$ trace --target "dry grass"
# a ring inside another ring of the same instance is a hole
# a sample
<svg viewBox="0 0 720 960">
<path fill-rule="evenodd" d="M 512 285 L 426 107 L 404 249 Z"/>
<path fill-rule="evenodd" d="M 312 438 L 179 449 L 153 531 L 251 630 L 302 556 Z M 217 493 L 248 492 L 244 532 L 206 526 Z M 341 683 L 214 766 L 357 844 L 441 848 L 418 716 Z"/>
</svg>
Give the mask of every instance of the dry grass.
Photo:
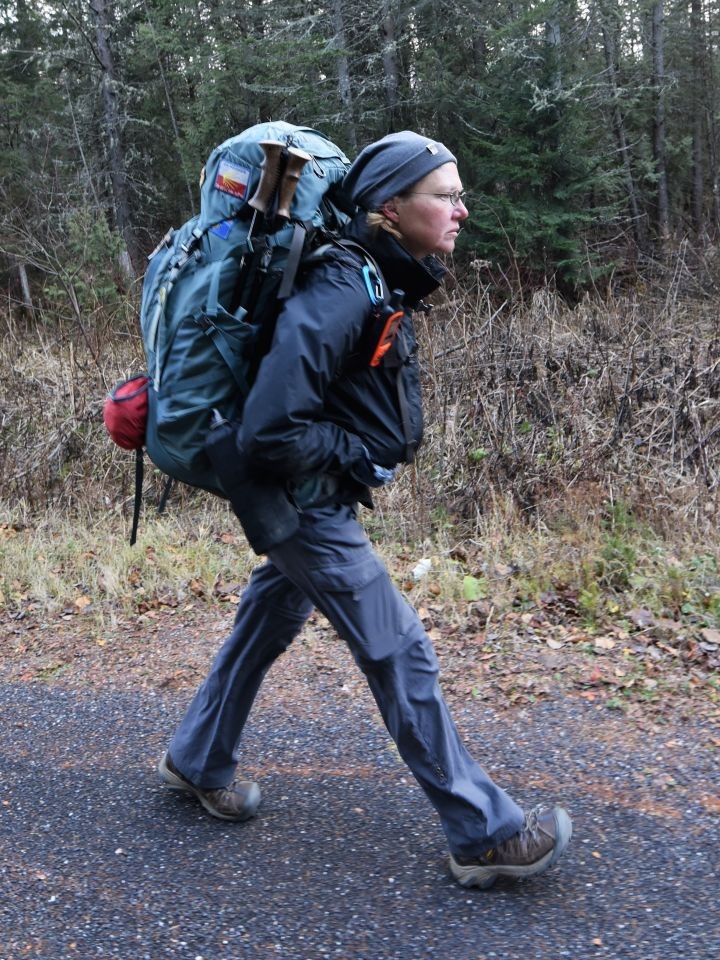
<svg viewBox="0 0 720 960">
<path fill-rule="evenodd" d="M 484 514 L 473 537 L 459 538 L 451 526 L 424 540 L 410 543 L 399 540 L 397 523 L 386 523 L 385 514 L 363 514 L 364 523 L 398 582 L 418 602 L 432 595 L 451 605 L 490 597 L 499 609 L 537 602 L 543 593 L 559 589 L 579 596 L 578 610 L 592 620 L 601 603 L 622 597 L 624 607 L 645 603 L 667 616 L 677 615 L 683 605 L 694 604 L 696 613 L 706 612 L 706 624 L 720 626 L 720 573 L 714 546 L 678 534 L 671 543 L 620 510 L 560 536 L 542 523 L 520 528 L 506 513 Z M 197 500 L 189 509 L 172 511 L 161 517 L 147 510 L 136 547 L 128 546 L 129 524 L 111 511 L 36 512 L 19 506 L 0 513 L 0 602 L 30 598 L 53 614 L 84 596 L 119 608 L 148 601 L 181 602 L 189 592 L 199 597 L 223 599 L 229 587 L 243 581 L 256 561 L 226 503 L 209 497 Z M 415 581 L 412 571 L 423 557 L 431 561 L 430 569 Z M 467 595 L 467 577 L 475 581 L 474 593 Z M 599 590 L 593 601 L 593 586 Z"/>
<path fill-rule="evenodd" d="M 424 370 L 426 441 L 419 461 L 376 497 L 377 509 L 362 519 L 399 586 L 418 609 L 462 695 L 484 688 L 504 664 L 512 677 L 537 654 L 539 677 L 548 648 L 566 673 L 577 659 L 577 689 L 586 696 L 588 682 L 624 703 L 618 684 L 664 703 L 666 683 L 689 685 L 701 701 L 716 699 L 716 672 L 720 662 L 720 536 L 717 523 L 720 438 L 720 331 L 712 300 L 682 297 L 676 284 L 661 295 L 638 289 L 622 298 L 589 297 L 571 308 L 548 289 L 536 292 L 528 302 L 494 300 L 479 279 L 474 287 L 444 294 L 429 316 L 418 316 Z M 231 609 L 255 561 L 226 505 L 202 493 L 179 489 L 161 519 L 154 512 L 163 479 L 148 469 L 138 545 L 128 547 L 134 476 L 133 456 L 111 445 L 101 419 L 107 387 L 142 368 L 142 350 L 126 303 L 120 316 L 107 316 L 99 309 L 81 324 L 69 318 L 31 325 L 9 314 L 0 323 L 0 484 L 0 619 L 20 668 L 32 651 L 42 677 L 96 640 L 103 657 L 117 646 L 118 659 L 155 624 L 169 622 Z M 431 570 L 416 581 L 412 572 L 422 557 L 432 560 Z M 503 703 L 510 696 L 503 679 L 497 693 Z M 588 663 L 606 657 L 604 674 Z M 543 693 L 521 685 L 525 699 Z"/>
<path fill-rule="evenodd" d="M 60 315 L 52 322 L 16 320 L 8 309 L 0 329 L 0 401 L 3 413 L 3 427 L 0 445 L 0 479 L 5 503 L 28 505 L 34 509 L 55 505 L 92 507 L 106 501 L 111 489 L 113 499 L 120 483 L 123 497 L 126 493 L 125 466 L 127 459 L 108 441 L 102 422 L 102 405 L 108 388 L 141 364 L 141 345 L 127 321 L 130 304 L 126 304 L 120 315 L 106 316 L 99 312 L 81 325 Z"/>
<path fill-rule="evenodd" d="M 28 605 L 53 617 L 65 611 L 73 615 L 92 606 L 92 612 L 102 617 L 133 614 L 161 606 L 174 607 L 191 600 L 225 600 L 228 595 L 239 590 L 255 560 L 225 504 L 209 499 L 186 514 L 179 512 L 161 517 L 148 514 L 135 547 L 128 546 L 128 525 L 108 512 L 103 514 L 46 512 L 41 515 L 16 507 L 0 517 L 0 605 L 12 610 L 24 610 Z"/>
<path fill-rule="evenodd" d="M 640 292 L 616 299 L 587 298 L 571 309 L 548 289 L 536 292 L 528 305 L 494 303 L 480 283 L 473 292 L 451 296 L 420 322 L 426 369 L 427 442 L 423 456 L 423 472 L 413 480 L 425 509 L 443 511 L 472 530 L 484 512 L 494 513 L 510 501 L 524 519 L 566 529 L 590 522 L 617 501 L 670 534 L 679 527 L 707 532 L 715 530 L 719 506 L 720 402 L 720 326 L 713 302 L 665 297 L 660 301 Z"/>
<path fill-rule="evenodd" d="M 527 300 L 494 301 L 477 271 L 474 285 L 446 293 L 429 315 L 418 315 L 425 381 L 426 441 L 418 466 L 405 470 L 399 483 L 378 498 L 377 517 L 370 523 L 392 538 L 410 542 L 444 534 L 456 539 L 487 537 L 488 523 L 524 535 L 538 527 L 560 535 L 594 528 L 620 508 L 668 537 L 704 536 L 712 550 L 719 507 L 720 401 L 720 327 L 712 300 L 685 296 L 680 267 L 663 292 L 637 289 L 621 298 L 590 296 L 571 308 L 546 288 Z M 134 459 L 109 443 L 102 422 L 102 405 L 108 386 L 142 368 L 142 353 L 129 302 L 113 317 L 99 309 L 83 322 L 69 318 L 32 325 L 7 312 L 0 326 L 0 401 L 3 419 L 0 464 L 3 504 L 36 513 L 74 511 L 87 520 L 130 516 Z M 206 495 L 180 491 L 174 495 L 182 510 L 205 509 Z M 149 514 L 163 481 L 149 470 L 145 510 Z"/>
</svg>

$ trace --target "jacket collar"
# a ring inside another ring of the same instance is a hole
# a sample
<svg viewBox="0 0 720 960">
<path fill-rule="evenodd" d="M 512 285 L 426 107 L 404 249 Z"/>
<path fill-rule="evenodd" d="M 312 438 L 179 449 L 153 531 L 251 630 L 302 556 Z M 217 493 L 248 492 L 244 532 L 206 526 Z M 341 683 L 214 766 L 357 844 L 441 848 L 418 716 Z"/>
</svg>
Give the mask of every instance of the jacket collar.
<svg viewBox="0 0 720 960">
<path fill-rule="evenodd" d="M 413 257 L 393 236 L 383 229 L 374 230 L 368 227 L 365 212 L 360 212 L 342 229 L 343 236 L 361 245 L 377 262 L 388 290 L 401 289 L 405 293 L 407 306 L 414 307 L 421 300 L 440 286 L 447 272 L 439 260 L 432 255 L 419 260 Z"/>
</svg>

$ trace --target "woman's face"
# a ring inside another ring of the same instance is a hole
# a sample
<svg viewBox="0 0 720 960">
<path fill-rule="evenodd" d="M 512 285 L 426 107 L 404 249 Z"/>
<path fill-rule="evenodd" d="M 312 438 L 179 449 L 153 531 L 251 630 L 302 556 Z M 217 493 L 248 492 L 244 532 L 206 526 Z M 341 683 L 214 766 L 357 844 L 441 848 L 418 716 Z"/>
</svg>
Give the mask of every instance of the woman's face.
<svg viewBox="0 0 720 960">
<path fill-rule="evenodd" d="M 410 254 L 419 259 L 432 254 L 452 252 L 462 223 L 468 216 L 468 210 L 460 199 L 454 206 L 449 197 L 463 190 L 456 164 L 446 163 L 434 170 L 415 184 L 406 194 L 394 198 L 383 205 L 382 211 L 401 233 L 403 244 Z"/>
</svg>

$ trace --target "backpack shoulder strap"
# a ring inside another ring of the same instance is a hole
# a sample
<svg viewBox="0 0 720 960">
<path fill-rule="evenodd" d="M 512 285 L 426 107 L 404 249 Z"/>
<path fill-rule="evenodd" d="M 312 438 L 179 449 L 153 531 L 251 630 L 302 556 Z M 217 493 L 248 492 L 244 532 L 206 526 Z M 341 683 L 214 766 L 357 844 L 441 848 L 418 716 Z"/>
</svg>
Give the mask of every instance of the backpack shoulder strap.
<svg viewBox="0 0 720 960">
<path fill-rule="evenodd" d="M 311 254 L 304 259 L 304 263 L 310 266 L 335 259 L 342 259 L 342 252 L 351 253 L 353 259 L 345 258 L 344 262 L 351 266 L 357 266 L 360 260 L 361 270 L 370 302 L 374 312 L 381 309 L 386 299 L 386 292 L 387 288 L 382 273 L 376 261 L 366 249 L 354 241 L 336 237 L 331 237 L 328 241 L 315 249 Z"/>
<path fill-rule="evenodd" d="M 296 221 L 287 259 L 283 273 L 283 277 L 277 293 L 277 299 L 282 301 L 290 296 L 302 256 L 303 249 L 310 225 Z"/>
</svg>

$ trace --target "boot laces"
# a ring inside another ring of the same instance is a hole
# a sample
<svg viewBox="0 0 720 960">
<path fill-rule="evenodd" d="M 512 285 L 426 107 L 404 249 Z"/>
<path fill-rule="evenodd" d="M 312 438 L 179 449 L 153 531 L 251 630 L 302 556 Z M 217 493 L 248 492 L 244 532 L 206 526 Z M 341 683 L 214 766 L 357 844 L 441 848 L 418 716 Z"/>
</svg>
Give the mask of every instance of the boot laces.
<svg viewBox="0 0 720 960">
<path fill-rule="evenodd" d="M 539 820 L 540 808 L 536 807 L 527 812 L 525 817 L 524 830 L 528 832 L 534 839 L 538 840 L 540 837 L 540 831 Z"/>
<path fill-rule="evenodd" d="M 531 855 L 542 842 L 542 834 L 539 822 L 540 813 L 542 812 L 540 807 L 536 807 L 527 812 L 525 816 L 523 825 L 519 832 L 508 840 L 505 845 L 509 851 L 513 849 L 524 856 Z"/>
</svg>

